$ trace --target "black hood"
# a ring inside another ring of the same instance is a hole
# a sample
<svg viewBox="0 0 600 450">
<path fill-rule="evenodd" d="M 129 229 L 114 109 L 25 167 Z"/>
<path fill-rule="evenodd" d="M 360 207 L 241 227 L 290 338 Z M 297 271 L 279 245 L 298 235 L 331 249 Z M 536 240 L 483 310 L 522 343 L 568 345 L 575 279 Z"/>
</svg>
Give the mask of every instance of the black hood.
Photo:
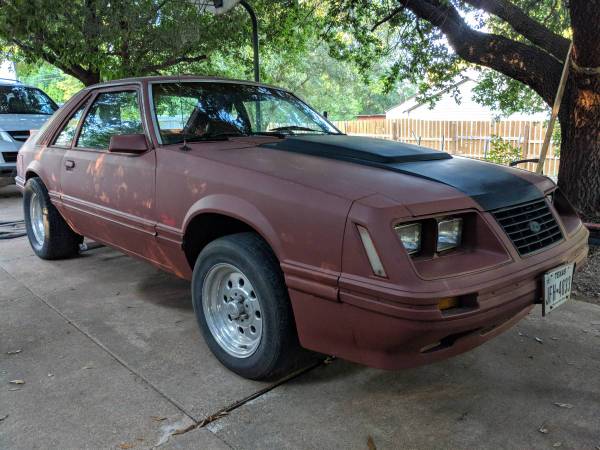
<svg viewBox="0 0 600 450">
<path fill-rule="evenodd" d="M 307 135 L 288 137 L 276 142 L 260 145 L 270 149 L 293 152 L 365 165 L 419 177 L 451 186 L 470 196 L 486 210 L 492 210 L 543 198 L 543 193 L 533 184 L 516 174 L 518 170 L 470 159 L 452 156 L 444 152 L 394 141 L 343 135 Z"/>
<path fill-rule="evenodd" d="M 449 154 L 431 149 L 413 145 L 387 140 L 345 135 L 307 135 L 289 137 L 274 143 L 265 144 L 261 146 L 282 150 L 347 161 L 362 163 L 377 163 L 381 164 L 400 163 L 446 159 L 452 158 Z"/>
</svg>

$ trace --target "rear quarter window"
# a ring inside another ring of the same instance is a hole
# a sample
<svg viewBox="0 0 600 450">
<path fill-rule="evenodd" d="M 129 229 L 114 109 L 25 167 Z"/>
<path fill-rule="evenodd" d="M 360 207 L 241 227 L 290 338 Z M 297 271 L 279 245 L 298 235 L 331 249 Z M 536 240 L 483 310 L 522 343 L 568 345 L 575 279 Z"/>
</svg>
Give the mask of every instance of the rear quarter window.
<svg viewBox="0 0 600 450">
<path fill-rule="evenodd" d="M 53 145 L 63 147 L 69 147 L 71 146 L 80 120 L 86 105 L 84 104 L 75 111 L 71 116 L 67 122 L 54 141 Z"/>
</svg>

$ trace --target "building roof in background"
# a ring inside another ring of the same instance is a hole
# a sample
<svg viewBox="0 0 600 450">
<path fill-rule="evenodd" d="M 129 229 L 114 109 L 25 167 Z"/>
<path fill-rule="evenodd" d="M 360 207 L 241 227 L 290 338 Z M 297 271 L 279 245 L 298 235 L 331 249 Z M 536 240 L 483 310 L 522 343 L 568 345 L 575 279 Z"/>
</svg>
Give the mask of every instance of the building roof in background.
<svg viewBox="0 0 600 450">
<path fill-rule="evenodd" d="M 491 121 L 498 117 L 498 112 L 489 107 L 476 103 L 473 98 L 473 89 L 478 83 L 466 75 L 453 85 L 433 95 L 441 97 L 431 109 L 427 102 L 419 102 L 415 95 L 386 111 L 386 118 L 409 118 L 425 120 L 468 120 Z M 505 120 L 523 120 L 540 121 L 547 120 L 548 112 L 533 114 L 517 113 L 501 119 Z M 459 103 L 455 100 L 454 93 L 458 90 Z"/>
</svg>

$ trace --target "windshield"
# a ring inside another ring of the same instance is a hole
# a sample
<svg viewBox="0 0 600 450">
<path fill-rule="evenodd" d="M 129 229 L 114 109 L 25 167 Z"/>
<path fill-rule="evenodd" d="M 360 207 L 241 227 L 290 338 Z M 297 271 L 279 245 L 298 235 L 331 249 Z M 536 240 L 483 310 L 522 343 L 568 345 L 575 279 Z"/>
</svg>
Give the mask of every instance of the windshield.
<svg viewBox="0 0 600 450">
<path fill-rule="evenodd" d="M 45 94 L 40 89 L 16 85 L 18 86 L 0 86 L 0 114 L 37 114 L 52 115 L 59 107 Z"/>
<path fill-rule="evenodd" d="M 198 140 L 243 135 L 339 134 L 337 130 L 307 105 L 294 96 L 284 91 L 260 86 L 214 82 L 179 82 L 153 84 L 153 95 L 154 111 L 163 143 L 168 144 L 178 143 L 187 140 Z"/>
</svg>

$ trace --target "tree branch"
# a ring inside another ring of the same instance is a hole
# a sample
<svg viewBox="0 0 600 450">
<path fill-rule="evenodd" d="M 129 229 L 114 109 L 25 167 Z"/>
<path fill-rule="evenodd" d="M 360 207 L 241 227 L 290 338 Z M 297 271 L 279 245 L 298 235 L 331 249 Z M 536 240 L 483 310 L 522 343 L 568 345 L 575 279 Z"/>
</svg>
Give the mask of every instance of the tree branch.
<svg viewBox="0 0 600 450">
<path fill-rule="evenodd" d="M 445 0 L 399 0 L 399 2 L 409 9 L 418 17 L 428 21 L 442 31 L 446 36 L 450 44 L 459 56 L 469 62 L 488 67 L 500 72 L 529 86 L 543 98 L 545 102 L 551 105 L 559 82 L 562 64 L 555 58 L 548 53 L 536 47 L 512 40 L 500 35 L 483 33 L 469 27 L 451 3 Z"/>
<path fill-rule="evenodd" d="M 533 43 L 551 54 L 563 62 L 570 44 L 569 40 L 553 32 L 529 16 L 521 9 L 508 0 L 464 0 L 465 2 L 494 15 L 505 21 L 516 31 Z"/>
<path fill-rule="evenodd" d="M 378 27 L 387 22 L 390 20 L 404 9 L 404 6 L 402 6 L 392 10 L 391 12 L 376 22 L 375 23 L 371 28 L 371 32 L 375 31 Z"/>
<path fill-rule="evenodd" d="M 65 73 L 78 79 L 86 85 L 91 84 L 98 81 L 93 81 L 94 74 L 79 65 L 67 65 L 62 63 L 60 59 L 53 54 L 45 50 L 41 47 L 39 48 L 35 48 L 15 38 L 9 40 L 33 58 L 40 58 L 57 67 Z"/>
</svg>

